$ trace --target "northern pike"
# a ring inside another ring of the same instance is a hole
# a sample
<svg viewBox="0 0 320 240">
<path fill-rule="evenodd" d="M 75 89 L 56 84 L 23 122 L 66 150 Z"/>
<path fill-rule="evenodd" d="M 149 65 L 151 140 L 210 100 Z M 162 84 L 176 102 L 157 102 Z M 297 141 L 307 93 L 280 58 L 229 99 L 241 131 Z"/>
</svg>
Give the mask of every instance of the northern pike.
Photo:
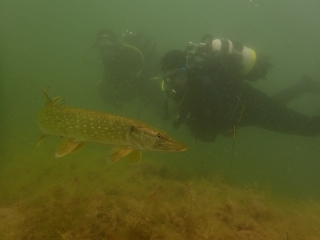
<svg viewBox="0 0 320 240">
<path fill-rule="evenodd" d="M 63 139 L 56 149 L 55 154 L 56 157 L 61 157 L 71 152 L 79 150 L 83 147 L 86 142 L 100 143 L 115 146 L 117 149 L 111 153 L 108 158 L 108 162 L 115 162 L 128 155 L 135 163 L 141 160 L 141 151 L 151 151 L 178 152 L 187 150 L 186 146 L 172 138 L 164 132 L 139 121 L 132 119 L 103 112 L 65 106 L 63 98 L 59 96 L 51 99 L 48 94 L 48 88 L 43 87 L 42 90 L 46 98 L 46 103 L 44 107 L 40 112 L 38 116 L 38 122 L 43 134 L 38 145 L 40 145 L 46 135 L 63 137 Z"/>
</svg>

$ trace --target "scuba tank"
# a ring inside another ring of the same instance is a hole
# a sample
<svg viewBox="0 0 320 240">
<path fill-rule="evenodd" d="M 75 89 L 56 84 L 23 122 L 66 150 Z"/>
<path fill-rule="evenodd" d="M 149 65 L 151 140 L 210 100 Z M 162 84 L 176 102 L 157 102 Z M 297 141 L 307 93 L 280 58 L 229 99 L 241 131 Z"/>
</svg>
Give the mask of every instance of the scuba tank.
<svg viewBox="0 0 320 240">
<path fill-rule="evenodd" d="M 233 42 L 227 39 L 216 39 L 211 42 L 212 51 L 214 52 L 224 54 L 232 54 L 240 56 L 242 61 L 241 62 L 242 68 L 243 66 L 243 71 L 244 75 L 248 74 L 251 71 L 255 64 L 256 60 L 256 52 L 253 50 L 247 47 L 243 46 L 239 43 L 237 42 Z"/>
<path fill-rule="evenodd" d="M 200 62 L 197 60 L 195 61 L 195 57 L 199 57 L 202 58 L 205 65 L 210 66 L 213 62 L 222 64 L 227 66 L 228 69 L 233 70 L 237 70 L 237 74 L 241 74 L 246 80 L 252 81 L 256 81 L 261 78 L 265 79 L 267 74 L 269 70 L 272 66 L 269 62 L 269 56 L 257 52 L 250 48 L 244 46 L 239 42 L 226 39 L 215 39 L 210 35 L 205 35 L 202 39 L 202 43 L 198 44 L 191 43 L 187 46 L 186 53 L 191 63 L 192 62 Z"/>
</svg>

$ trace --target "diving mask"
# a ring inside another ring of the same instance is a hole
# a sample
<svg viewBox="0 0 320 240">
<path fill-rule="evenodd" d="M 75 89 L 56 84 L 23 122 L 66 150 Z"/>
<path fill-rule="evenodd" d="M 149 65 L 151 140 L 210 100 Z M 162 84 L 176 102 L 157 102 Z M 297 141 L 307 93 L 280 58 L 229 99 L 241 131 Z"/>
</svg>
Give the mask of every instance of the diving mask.
<svg viewBox="0 0 320 240">
<path fill-rule="evenodd" d="M 185 68 L 177 68 L 179 69 L 174 69 L 166 72 L 164 76 L 164 82 L 168 84 L 175 84 L 182 80 L 186 79 L 187 75 L 187 69 Z"/>
<path fill-rule="evenodd" d="M 162 85 L 162 89 L 166 92 L 167 96 L 174 99 L 179 95 L 186 89 L 187 81 L 187 69 L 185 68 L 177 68 L 179 69 L 175 69 L 165 72 L 165 73 Z"/>
</svg>

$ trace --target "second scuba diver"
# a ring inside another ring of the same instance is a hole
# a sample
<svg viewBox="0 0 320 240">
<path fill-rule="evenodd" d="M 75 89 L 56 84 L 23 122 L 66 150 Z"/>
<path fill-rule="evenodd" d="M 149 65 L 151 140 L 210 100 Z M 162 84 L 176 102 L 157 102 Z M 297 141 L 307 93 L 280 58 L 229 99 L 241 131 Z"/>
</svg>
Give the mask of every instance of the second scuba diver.
<svg viewBox="0 0 320 240">
<path fill-rule="evenodd" d="M 163 115 L 164 111 L 164 103 L 165 97 L 160 87 L 161 81 L 157 77 L 161 72 L 159 61 L 160 62 L 154 41 L 142 33 L 136 33 L 127 31 L 119 37 L 111 30 L 106 28 L 99 31 L 94 46 L 100 55 L 104 69 L 104 77 L 98 87 L 100 94 L 106 102 L 120 108 L 124 104 L 139 99 L 143 102 L 151 105 L 159 114 Z"/>
<path fill-rule="evenodd" d="M 320 134 L 320 116 L 309 117 L 284 106 L 288 102 L 304 92 L 293 87 L 286 96 L 279 95 L 273 98 L 249 85 L 245 80 L 254 81 L 265 77 L 271 65 L 267 57 L 230 40 L 215 40 L 208 38 L 201 44 L 190 43 L 185 51 L 173 50 L 166 53 L 161 62 L 161 66 L 164 73 L 164 85 L 168 96 L 176 102 L 180 116 L 173 124 L 176 129 L 182 124 L 186 124 L 195 138 L 205 141 L 214 141 L 218 135 L 234 136 L 236 127 L 255 126 L 278 132 L 307 136 L 316 136 Z M 309 82 L 307 78 L 301 85 Z"/>
</svg>

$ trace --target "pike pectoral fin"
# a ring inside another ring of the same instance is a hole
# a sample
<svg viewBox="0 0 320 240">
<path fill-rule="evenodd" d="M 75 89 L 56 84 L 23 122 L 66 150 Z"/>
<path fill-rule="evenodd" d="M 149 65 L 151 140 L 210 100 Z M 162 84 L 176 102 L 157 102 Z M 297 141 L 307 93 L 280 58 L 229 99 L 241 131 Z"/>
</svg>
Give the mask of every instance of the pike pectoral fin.
<svg viewBox="0 0 320 240">
<path fill-rule="evenodd" d="M 86 143 L 73 139 L 64 139 L 57 147 L 55 152 L 55 156 L 58 158 L 64 156 L 69 153 L 73 151 L 77 151 L 81 149 L 84 145 Z"/>
<path fill-rule="evenodd" d="M 42 143 L 44 141 L 45 135 L 42 135 L 37 145 L 38 148 Z"/>
<path fill-rule="evenodd" d="M 75 152 L 81 150 L 85 144 L 85 142 L 79 142 L 78 145 L 70 152 Z"/>
<path fill-rule="evenodd" d="M 142 151 L 138 150 L 134 150 L 130 152 L 127 156 L 129 162 L 134 163 L 139 163 L 141 159 L 142 155 Z"/>
<path fill-rule="evenodd" d="M 108 158 L 107 162 L 109 163 L 113 163 L 119 160 L 129 154 L 133 149 L 131 148 L 121 148 L 123 149 L 118 149 L 112 152 L 108 157 Z"/>
</svg>

